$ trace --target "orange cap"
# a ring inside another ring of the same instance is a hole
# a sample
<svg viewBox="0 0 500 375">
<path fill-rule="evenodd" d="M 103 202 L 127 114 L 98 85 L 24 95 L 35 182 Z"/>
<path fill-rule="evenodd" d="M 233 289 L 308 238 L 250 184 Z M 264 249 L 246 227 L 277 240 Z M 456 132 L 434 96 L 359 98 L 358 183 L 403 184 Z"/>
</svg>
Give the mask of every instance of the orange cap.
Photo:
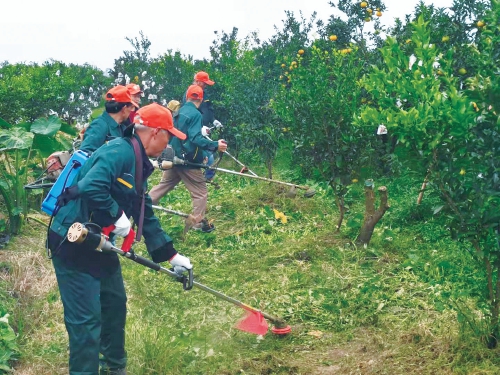
<svg viewBox="0 0 500 375">
<path fill-rule="evenodd" d="M 195 80 L 203 82 L 209 85 L 214 85 L 215 83 L 215 82 L 209 79 L 209 74 L 203 71 L 199 71 L 201 72 L 196 73 L 194 77 Z"/>
<path fill-rule="evenodd" d="M 132 96 L 133 95 L 138 94 L 143 92 L 138 84 L 135 84 L 134 83 L 126 85 L 126 87 Z"/>
<path fill-rule="evenodd" d="M 132 99 L 130 94 L 128 90 L 125 86 L 119 85 L 118 85 L 108 90 L 108 91 L 105 96 L 105 100 L 107 101 L 121 103 L 132 103 Z"/>
<path fill-rule="evenodd" d="M 186 140 L 186 135 L 175 128 L 173 124 L 173 120 L 170 111 L 166 108 L 156 103 L 152 103 L 141 108 L 137 111 L 134 120 L 135 124 L 143 125 L 148 127 L 164 129 L 173 135 L 182 140 Z"/>
<path fill-rule="evenodd" d="M 203 100 L 203 90 L 200 86 L 196 85 L 190 85 L 188 88 L 186 95 L 186 99 L 199 100 Z"/>
</svg>

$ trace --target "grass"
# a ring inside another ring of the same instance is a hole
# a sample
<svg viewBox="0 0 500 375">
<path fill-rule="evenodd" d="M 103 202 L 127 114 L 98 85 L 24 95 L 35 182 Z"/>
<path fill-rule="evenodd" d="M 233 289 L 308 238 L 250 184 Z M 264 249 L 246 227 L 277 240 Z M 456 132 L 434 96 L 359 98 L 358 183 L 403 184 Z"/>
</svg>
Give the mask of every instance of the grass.
<svg viewBox="0 0 500 375">
<path fill-rule="evenodd" d="M 484 293 L 480 268 L 476 267 L 463 244 L 450 241 L 443 218 L 432 216 L 433 207 L 439 202 L 432 192 L 428 192 L 419 208 L 415 203 L 421 181 L 408 177 L 375 181 L 388 187 L 391 208 L 377 227 L 369 247 L 355 249 L 352 244 L 358 228 L 345 225 L 340 233 L 334 232 L 337 215 L 331 191 L 317 184 L 314 198 L 285 198 L 285 187 L 218 173 L 219 191 L 209 187 L 209 216 L 218 229 L 209 235 L 191 231 L 181 240 L 184 223 L 181 217 L 158 213 L 163 226 L 174 239 L 177 250 L 192 259 L 197 281 L 270 314 L 281 317 L 292 327 L 292 334 L 279 338 L 270 333 L 260 338 L 233 328 L 244 310 L 199 290 L 183 291 L 179 283 L 122 258 L 122 265 L 128 296 L 127 347 L 129 355 L 128 374 L 396 374 L 496 374 L 500 372 L 498 349 L 490 350 L 484 346 L 483 308 L 478 297 Z M 0 263 L 9 265 L 1 280 L 9 298 L 1 302 L 12 312 L 22 357 L 14 365 L 16 374 L 67 374 L 67 340 L 63 322 L 62 308 L 50 262 L 45 257 L 43 246 L 45 229 L 36 222 L 0 252 Z M 185 212 L 190 212 L 190 197 L 181 185 L 161 201 L 161 205 Z M 352 186 L 348 196 L 349 213 L 345 223 L 363 213 L 363 191 L 361 183 Z M 286 225 L 275 218 L 273 209 L 283 212 L 288 218 Z M 147 257 L 144 245 L 138 244 L 135 251 Z M 252 168 L 257 173 L 264 176 L 264 170 Z M 276 172 L 276 179 L 289 177 Z M 153 183 L 161 177 L 155 172 Z"/>
</svg>

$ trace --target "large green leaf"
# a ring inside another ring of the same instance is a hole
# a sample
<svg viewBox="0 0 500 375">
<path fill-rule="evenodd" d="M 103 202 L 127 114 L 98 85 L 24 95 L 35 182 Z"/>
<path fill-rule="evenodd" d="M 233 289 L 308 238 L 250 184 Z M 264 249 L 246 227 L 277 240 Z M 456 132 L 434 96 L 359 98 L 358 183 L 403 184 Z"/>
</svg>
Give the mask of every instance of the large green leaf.
<svg viewBox="0 0 500 375">
<path fill-rule="evenodd" d="M 33 148 L 39 152 L 41 156 L 45 158 L 51 155 L 53 152 L 66 150 L 67 148 L 63 145 L 56 138 L 35 134 L 33 141 Z"/>
<path fill-rule="evenodd" d="M 4 129 L 8 129 L 12 127 L 13 126 L 1 118 L 0 119 L 0 128 Z"/>
<path fill-rule="evenodd" d="M 0 151 L 12 150 L 19 149 L 27 149 L 32 146 L 34 134 L 30 132 L 27 132 L 20 128 L 13 128 L 8 130 L 0 129 Z"/>
<path fill-rule="evenodd" d="M 51 116 L 48 118 L 39 118 L 35 120 L 31 126 L 31 132 L 37 134 L 49 136 L 49 137 L 54 136 L 61 127 L 61 120 L 56 116 Z"/>
<path fill-rule="evenodd" d="M 79 132 L 77 128 L 73 125 L 68 124 L 64 122 L 63 122 L 60 129 L 61 132 L 68 134 L 72 136 L 76 136 Z"/>
</svg>

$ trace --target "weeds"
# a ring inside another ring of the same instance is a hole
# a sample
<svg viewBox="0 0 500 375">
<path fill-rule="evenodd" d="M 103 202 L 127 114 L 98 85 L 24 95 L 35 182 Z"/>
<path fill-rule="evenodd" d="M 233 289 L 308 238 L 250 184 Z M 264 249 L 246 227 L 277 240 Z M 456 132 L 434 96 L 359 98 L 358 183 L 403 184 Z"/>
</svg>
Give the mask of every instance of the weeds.
<svg viewBox="0 0 500 375">
<path fill-rule="evenodd" d="M 128 297 L 127 344 L 130 375 L 169 374 L 403 374 L 495 374 L 500 366 L 497 350 L 487 350 L 484 344 L 484 317 L 488 308 L 478 305 L 482 276 L 463 244 L 449 240 L 442 219 L 431 215 L 434 197 L 430 191 L 418 209 L 413 208 L 420 182 L 410 177 L 400 177 L 397 183 L 381 182 L 388 187 L 391 209 L 378 225 L 369 248 L 356 248 L 351 244 L 357 233 L 345 224 L 338 235 L 332 228 L 337 214 L 327 190 L 319 187 L 314 198 L 286 198 L 281 187 L 219 173 L 220 190 L 209 190 L 209 215 L 218 229 L 209 235 L 190 231 L 182 242 L 183 218 L 159 213 L 160 220 L 174 239 L 176 248 L 190 257 L 194 264 L 196 280 L 223 293 L 285 320 L 293 329 L 289 336 L 280 338 L 270 334 L 259 338 L 232 328 L 243 310 L 196 289 L 186 292 L 171 279 L 123 259 L 122 264 Z M 63 324 L 62 309 L 51 265 L 44 257 L 43 244 L 44 230 L 37 226 L 21 237 L 16 237 L 0 255 L 1 269 L 8 269 L 8 277 L 2 281 L 13 294 L 5 300 L 18 338 L 20 358 L 15 364 L 17 374 L 67 374 L 67 339 Z M 165 197 L 159 204 L 185 212 L 190 212 L 190 198 L 181 186 Z M 354 184 L 350 189 L 349 216 L 363 211 L 362 186 Z M 276 219 L 273 208 L 287 216 L 286 224 Z M 138 253 L 147 256 L 144 245 L 135 246 Z"/>
</svg>

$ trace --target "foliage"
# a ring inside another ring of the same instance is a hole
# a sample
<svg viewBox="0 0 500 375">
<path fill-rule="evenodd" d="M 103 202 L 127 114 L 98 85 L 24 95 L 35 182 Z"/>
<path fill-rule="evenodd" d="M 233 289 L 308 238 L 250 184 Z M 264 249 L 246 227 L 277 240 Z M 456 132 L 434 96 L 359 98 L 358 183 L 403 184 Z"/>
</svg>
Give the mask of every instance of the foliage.
<svg viewBox="0 0 500 375">
<path fill-rule="evenodd" d="M 8 321 L 9 315 L 3 312 L 0 305 L 0 373 L 6 373 L 11 371 L 10 362 L 17 359 L 18 355 L 18 346 L 16 340 L 16 336 L 13 330 Z"/>
<path fill-rule="evenodd" d="M 195 72 L 195 67 L 190 56 L 182 56 L 178 51 L 173 53 L 170 49 L 164 54 L 155 58 L 151 57 L 150 49 L 151 43 L 141 30 L 139 38 L 126 38 L 131 44 L 134 49 L 124 51 L 123 56 L 115 60 L 114 69 L 109 71 L 114 79 L 114 83 L 125 85 L 131 83 L 138 83 L 143 91 L 144 100 L 143 105 L 156 102 L 166 105 L 170 100 L 175 99 L 181 101 L 184 94 L 187 88 L 191 83 Z"/>
<path fill-rule="evenodd" d="M 272 165 L 279 143 L 280 135 L 277 129 L 276 123 L 268 107 L 269 99 L 275 84 L 272 80 L 266 79 L 263 68 L 256 63 L 256 52 L 251 49 L 252 41 L 248 38 L 242 41 L 237 40 L 237 30 L 233 29 L 231 34 L 222 33 L 218 40 L 214 42 L 211 48 L 212 57 L 210 74 L 214 77 L 216 84 L 214 88 L 215 93 L 213 99 L 216 118 L 221 120 L 225 125 L 223 136 L 236 151 L 246 150 L 259 155 L 266 164 L 269 176 L 271 177 Z"/>
<path fill-rule="evenodd" d="M 109 84 L 109 79 L 103 76 L 103 72 L 98 69 L 88 65 L 83 66 L 71 64 L 67 65 L 61 62 L 50 60 L 41 65 L 35 64 L 28 65 L 24 64 L 16 64 L 12 65 L 7 63 L 0 64 L 0 95 L 3 99 L 0 103 L 0 112 L 4 120 L 10 123 L 16 124 L 24 122 L 31 122 L 40 117 L 45 117 L 56 114 L 70 124 L 77 122 L 84 123 L 88 120 L 92 109 L 98 106 L 102 96 Z"/>
<path fill-rule="evenodd" d="M 342 213 L 345 209 L 344 198 L 352 179 L 357 176 L 362 158 L 362 147 L 366 142 L 366 138 L 373 130 L 366 132 L 361 128 L 351 127 L 351 121 L 360 99 L 360 89 L 357 83 L 363 73 L 364 63 L 359 59 L 357 47 L 338 50 L 334 47 L 324 50 L 314 45 L 303 54 L 298 54 L 293 58 L 288 58 L 282 66 L 283 70 L 281 90 L 273 100 L 272 106 L 285 126 L 282 131 L 295 142 L 294 162 L 301 166 L 304 173 L 320 175 L 324 181 L 328 181 L 334 190 L 337 205 Z M 341 220 L 336 227 L 340 228 Z"/>
<path fill-rule="evenodd" d="M 431 178 L 443 201 L 441 206 L 435 209 L 435 214 L 444 207 L 449 220 L 452 237 L 467 240 L 471 247 L 471 254 L 485 269 L 485 285 L 483 298 L 490 304 L 489 319 L 490 329 L 497 335 L 500 294 L 498 229 L 500 202 L 497 153 L 500 148 L 500 135 L 497 121 L 498 115 L 494 116 L 488 100 L 480 104 L 489 115 L 478 115 L 479 107 L 460 90 L 460 79 L 455 74 L 453 52 L 452 48 L 441 50 L 430 42 L 429 24 L 421 15 L 413 25 L 412 43 L 414 47 L 413 56 L 409 56 L 395 39 L 390 37 L 381 51 L 386 65 L 382 67 L 374 67 L 374 71 L 362 83 L 377 105 L 364 107 L 357 122 L 363 124 L 377 122 L 386 124 L 388 131 L 396 136 L 400 143 L 413 149 L 421 164 L 428 168 Z M 487 47 L 483 52 L 485 73 L 497 71 L 496 60 L 489 60 L 495 47 Z M 476 96 L 488 99 L 489 88 L 472 84 L 473 88 L 479 92 Z M 491 15 L 488 22 L 496 25 L 500 19 Z M 480 82 L 482 78 L 470 79 L 471 83 Z"/>
<path fill-rule="evenodd" d="M 0 192 L 9 217 L 9 233 L 19 233 L 22 226 L 22 219 L 21 214 L 26 217 L 28 210 L 27 194 L 24 188 L 25 185 L 45 168 L 45 158 L 56 150 L 69 149 L 71 144 L 65 136 L 68 132 L 74 135 L 74 129 L 62 124 L 60 119 L 54 115 L 50 117 L 37 119 L 31 124 L 26 123 L 15 125 L 11 125 L 3 121 L 4 128 L 0 130 L 0 158 L 2 162 L 0 166 Z"/>
</svg>

